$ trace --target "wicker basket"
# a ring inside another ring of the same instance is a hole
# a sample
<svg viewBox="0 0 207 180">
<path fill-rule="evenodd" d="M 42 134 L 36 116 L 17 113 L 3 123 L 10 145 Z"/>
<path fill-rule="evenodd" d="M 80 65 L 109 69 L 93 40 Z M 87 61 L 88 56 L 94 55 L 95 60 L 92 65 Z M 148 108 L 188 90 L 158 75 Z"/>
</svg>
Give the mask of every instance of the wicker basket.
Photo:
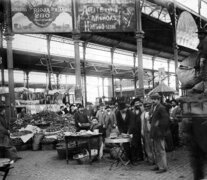
<svg viewBox="0 0 207 180">
<path fill-rule="evenodd" d="M 72 147 L 68 149 L 68 157 L 69 159 L 73 159 L 73 156 L 77 154 L 82 152 L 82 148 L 78 147 Z M 66 148 L 64 147 L 59 147 L 61 146 L 57 147 L 56 148 L 58 155 L 59 159 L 65 159 L 66 157 Z"/>
<path fill-rule="evenodd" d="M 85 148 L 82 152 L 82 153 L 77 154 L 73 156 L 73 160 L 74 159 L 80 164 L 85 164 L 90 162 L 89 153 Z M 93 161 L 97 156 L 97 154 L 91 154 L 91 160 Z"/>
</svg>

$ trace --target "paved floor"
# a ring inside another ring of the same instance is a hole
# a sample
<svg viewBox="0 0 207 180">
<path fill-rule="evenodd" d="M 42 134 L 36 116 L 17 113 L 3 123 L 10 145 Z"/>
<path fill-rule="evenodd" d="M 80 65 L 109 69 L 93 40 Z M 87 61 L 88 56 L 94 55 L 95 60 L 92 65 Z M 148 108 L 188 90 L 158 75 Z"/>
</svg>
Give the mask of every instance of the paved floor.
<svg viewBox="0 0 207 180">
<path fill-rule="evenodd" d="M 76 161 L 70 161 L 68 165 L 67 165 L 65 160 L 58 159 L 57 153 L 55 150 L 49 151 L 22 151 L 18 153 L 23 159 L 17 161 L 14 165 L 14 169 L 11 170 L 9 175 L 7 179 L 10 180 L 188 180 L 192 179 L 192 175 L 191 170 L 189 165 L 188 154 L 185 149 L 181 148 L 175 152 L 175 158 L 173 158 L 172 153 L 168 153 L 169 170 L 165 173 L 159 175 L 149 169 L 153 168 L 144 162 L 137 166 L 129 166 L 125 167 L 121 166 L 115 167 L 111 170 L 109 170 L 111 160 L 105 157 L 103 160 L 95 162 L 91 165 L 78 165 Z"/>
</svg>

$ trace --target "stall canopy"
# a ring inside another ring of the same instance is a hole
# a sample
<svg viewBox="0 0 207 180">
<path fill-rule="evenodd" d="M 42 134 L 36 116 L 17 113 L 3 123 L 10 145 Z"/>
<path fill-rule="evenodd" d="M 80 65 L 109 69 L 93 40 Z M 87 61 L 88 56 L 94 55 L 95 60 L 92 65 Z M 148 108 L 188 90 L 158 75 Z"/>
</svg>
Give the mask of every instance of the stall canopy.
<svg viewBox="0 0 207 180">
<path fill-rule="evenodd" d="M 172 88 L 166 85 L 165 83 L 161 82 L 160 84 L 148 93 L 149 96 L 155 93 L 161 93 L 172 94 L 176 92 L 177 91 Z"/>
</svg>

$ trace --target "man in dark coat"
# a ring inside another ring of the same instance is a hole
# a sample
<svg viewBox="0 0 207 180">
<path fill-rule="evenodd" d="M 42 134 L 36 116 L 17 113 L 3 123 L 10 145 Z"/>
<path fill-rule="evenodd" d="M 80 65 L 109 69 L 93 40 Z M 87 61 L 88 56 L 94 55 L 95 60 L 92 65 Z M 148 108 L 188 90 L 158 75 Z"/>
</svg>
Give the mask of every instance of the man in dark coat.
<svg viewBox="0 0 207 180">
<path fill-rule="evenodd" d="M 144 159 L 142 144 L 141 131 L 141 116 L 142 112 L 141 110 L 141 106 L 143 106 L 143 105 L 142 101 L 138 98 L 137 97 L 134 101 L 134 108 L 133 112 L 135 116 L 135 120 L 134 125 L 132 129 L 133 138 L 132 141 L 132 151 L 133 159 L 136 161 L 143 161 Z"/>
<path fill-rule="evenodd" d="M 81 105 L 79 105 L 77 111 L 74 116 L 75 121 L 75 125 L 77 129 L 77 131 L 84 130 L 89 130 L 90 128 L 90 123 L 86 113 L 84 111 L 84 107 Z"/>
<path fill-rule="evenodd" d="M 9 124 L 5 117 L 6 107 L 0 105 L 0 143 L 1 151 L 0 153 L 1 157 L 13 159 L 15 161 L 22 158 L 18 157 L 17 152 L 15 147 L 11 145 L 10 141 L 10 137 Z"/>
<path fill-rule="evenodd" d="M 160 95 L 157 93 L 152 96 L 151 97 L 152 100 L 154 105 L 153 107 L 151 120 L 151 124 L 150 137 L 153 141 L 154 151 L 155 155 L 156 167 L 152 170 L 157 170 L 157 173 L 162 173 L 167 171 L 167 160 L 165 148 L 165 140 L 164 140 L 168 129 L 169 127 L 169 115 L 165 108 L 160 102 Z"/>
<path fill-rule="evenodd" d="M 116 113 L 117 126 L 120 133 L 131 134 L 132 132 L 132 128 L 134 124 L 134 118 L 135 118 L 133 113 L 127 109 L 127 108 L 125 103 L 120 103 L 118 106 L 119 110 Z M 124 143 L 123 146 L 125 150 L 127 158 L 131 161 L 132 164 L 133 162 L 133 160 L 131 152 L 130 144 L 128 143 Z"/>
</svg>

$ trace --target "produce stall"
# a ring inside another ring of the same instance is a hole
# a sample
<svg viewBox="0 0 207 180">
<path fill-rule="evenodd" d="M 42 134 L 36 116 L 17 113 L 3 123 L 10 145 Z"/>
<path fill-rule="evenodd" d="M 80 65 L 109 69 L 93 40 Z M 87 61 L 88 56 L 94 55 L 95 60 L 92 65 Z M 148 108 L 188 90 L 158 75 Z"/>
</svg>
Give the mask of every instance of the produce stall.
<svg viewBox="0 0 207 180">
<path fill-rule="evenodd" d="M 69 114 L 63 115 L 61 116 L 56 113 L 55 112 L 46 110 L 47 111 L 41 111 L 40 113 L 32 114 L 26 114 L 22 119 L 18 119 L 13 123 L 11 125 L 11 137 L 13 145 L 17 147 L 18 150 L 24 150 L 29 149 L 38 150 L 42 149 L 43 150 L 55 149 L 57 143 L 64 141 L 64 133 L 67 132 L 76 132 L 75 124 L 73 116 Z"/>
</svg>

